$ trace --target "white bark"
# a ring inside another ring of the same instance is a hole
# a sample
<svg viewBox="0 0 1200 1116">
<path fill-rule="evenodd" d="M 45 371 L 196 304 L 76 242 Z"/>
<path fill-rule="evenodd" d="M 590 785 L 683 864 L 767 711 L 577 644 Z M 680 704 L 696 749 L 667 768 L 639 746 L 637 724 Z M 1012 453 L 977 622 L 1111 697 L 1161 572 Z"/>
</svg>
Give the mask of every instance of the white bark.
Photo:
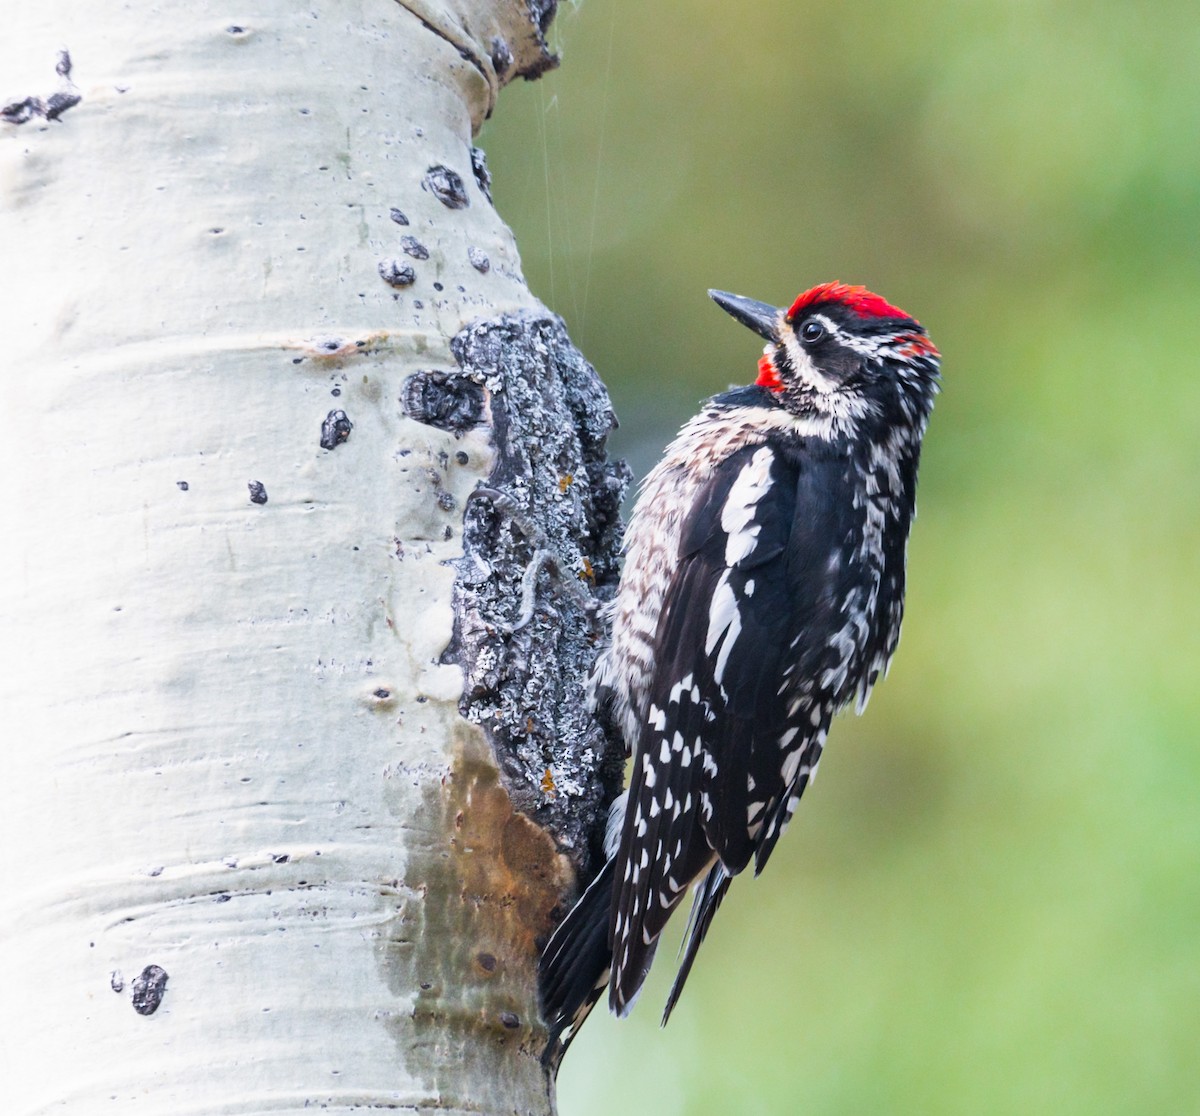
<svg viewBox="0 0 1200 1116">
<path fill-rule="evenodd" d="M 58 0 L 48 5 L 8 5 L 0 45 L 0 101 L 18 106 L 0 126 L 0 333 L 4 338 L 3 540 L 0 573 L 3 733 L 0 759 L 0 956 L 5 1008 L 0 1036 L 4 1112 L 274 1113 L 439 1107 L 451 1111 L 550 1112 L 533 990 L 534 943 L 560 896 L 566 868 L 548 836 L 514 809 L 483 731 L 458 714 L 466 667 L 443 661 L 453 633 L 467 496 L 504 454 L 484 425 L 458 433 L 405 416 L 400 400 L 417 369 L 460 370 L 449 340 L 473 319 L 517 310 L 545 317 L 524 286 L 513 242 L 472 173 L 470 140 L 506 76 L 547 63 L 524 2 L 346 0 L 95 4 Z M 551 537 L 560 580 L 587 558 L 566 529 Z M 460 176 L 465 209 L 439 201 L 432 166 Z M 524 810 L 552 809 L 553 781 L 515 794 Z M 53 72 L 60 48 L 70 50 L 70 74 Z M 475 720 L 490 690 L 476 680 Z M 546 587 L 555 568 L 518 584 Z M 416 282 L 391 285 L 406 265 Z"/>
</svg>

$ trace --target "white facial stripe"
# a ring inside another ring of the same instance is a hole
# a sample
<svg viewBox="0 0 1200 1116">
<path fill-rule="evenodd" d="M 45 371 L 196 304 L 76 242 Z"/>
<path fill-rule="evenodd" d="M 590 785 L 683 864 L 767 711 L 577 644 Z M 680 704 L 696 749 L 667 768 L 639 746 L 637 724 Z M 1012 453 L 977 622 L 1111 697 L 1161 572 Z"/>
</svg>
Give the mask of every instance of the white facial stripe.
<svg viewBox="0 0 1200 1116">
<path fill-rule="evenodd" d="M 818 369 L 792 329 L 788 327 L 782 333 L 785 347 L 797 381 L 803 386 L 810 388 L 820 399 L 819 408 L 829 415 L 832 420 L 850 430 L 856 420 L 866 417 L 873 407 L 862 393 L 828 377 Z M 847 333 L 825 315 L 817 313 L 806 316 L 805 320 L 817 321 L 824 326 L 832 339 L 846 348 L 869 357 L 877 354 L 877 343 Z"/>
<path fill-rule="evenodd" d="M 822 394 L 830 394 L 836 390 L 836 384 L 817 369 L 807 351 L 803 348 L 790 327 L 783 331 L 784 345 L 796 377 L 801 383 L 809 385 Z"/>
<path fill-rule="evenodd" d="M 830 337 L 838 344 L 852 351 L 868 356 L 877 355 L 881 345 L 895 339 L 894 337 L 866 338 L 847 332 L 825 315 L 818 313 L 806 316 L 805 321 L 813 321 L 822 325 Z M 788 352 L 794 357 L 797 350 L 804 351 L 796 339 L 794 332 L 789 328 L 783 335 L 788 343 Z M 813 384 L 820 390 L 836 390 L 831 387 L 825 387 L 815 379 Z M 826 383 L 830 382 L 817 373 L 818 377 Z M 807 364 L 811 368 L 811 360 Z"/>
<path fill-rule="evenodd" d="M 847 333 L 835 326 L 830 330 L 837 342 L 846 348 L 864 355 L 871 356 L 877 355 L 879 348 L 879 341 L 876 337 L 870 339 Z"/>
</svg>

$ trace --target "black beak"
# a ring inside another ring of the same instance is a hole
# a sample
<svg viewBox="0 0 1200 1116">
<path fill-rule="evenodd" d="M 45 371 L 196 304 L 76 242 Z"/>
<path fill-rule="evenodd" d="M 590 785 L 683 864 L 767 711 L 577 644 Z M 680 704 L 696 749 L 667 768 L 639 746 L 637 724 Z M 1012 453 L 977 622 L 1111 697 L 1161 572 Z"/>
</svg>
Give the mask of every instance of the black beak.
<svg viewBox="0 0 1200 1116">
<path fill-rule="evenodd" d="M 751 329 L 767 340 L 774 342 L 779 340 L 777 330 L 780 310 L 767 304 L 726 292 L 715 290 L 709 290 L 710 297 L 723 309 L 739 322 Z"/>
</svg>

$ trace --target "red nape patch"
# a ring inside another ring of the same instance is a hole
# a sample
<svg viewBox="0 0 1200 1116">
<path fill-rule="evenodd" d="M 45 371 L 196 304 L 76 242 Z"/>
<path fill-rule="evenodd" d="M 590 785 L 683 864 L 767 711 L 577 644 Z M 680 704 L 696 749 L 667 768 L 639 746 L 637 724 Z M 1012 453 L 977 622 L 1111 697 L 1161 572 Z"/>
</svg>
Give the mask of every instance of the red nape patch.
<svg viewBox="0 0 1200 1116">
<path fill-rule="evenodd" d="M 913 359 L 930 356 L 936 358 L 940 357 L 940 353 L 934 345 L 928 338 L 921 335 L 913 335 L 906 339 L 905 343 L 899 350 L 899 354 L 903 357 Z"/>
<path fill-rule="evenodd" d="M 854 286 L 835 281 L 814 287 L 798 296 L 787 313 L 786 320 L 790 322 L 805 309 L 824 302 L 840 302 L 862 318 L 910 318 L 907 314 L 862 286 Z"/>
<path fill-rule="evenodd" d="M 755 382 L 757 386 L 762 386 L 776 392 L 782 391 L 784 387 L 777 370 L 769 354 L 765 353 L 758 360 L 759 375 Z"/>
</svg>

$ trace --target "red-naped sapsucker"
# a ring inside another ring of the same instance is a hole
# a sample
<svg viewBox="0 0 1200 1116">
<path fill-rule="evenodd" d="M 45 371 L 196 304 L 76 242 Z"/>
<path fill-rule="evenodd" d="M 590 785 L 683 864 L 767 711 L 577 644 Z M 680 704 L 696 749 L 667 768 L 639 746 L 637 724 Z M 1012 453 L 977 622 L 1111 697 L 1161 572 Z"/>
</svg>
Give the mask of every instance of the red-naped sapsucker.
<svg viewBox="0 0 1200 1116">
<path fill-rule="evenodd" d="M 767 340 L 755 385 L 717 395 L 686 425 L 647 478 L 628 526 L 622 580 L 611 611 L 612 640 L 597 662 L 592 683 L 598 711 L 619 729 L 634 757 L 629 789 L 613 806 L 606 863 L 550 939 L 541 958 L 542 1012 L 551 1032 L 545 1060 L 556 1062 L 607 984 L 611 1010 L 625 1015 L 641 988 L 665 923 L 693 883 L 696 887 L 681 964 L 663 1016 L 665 1024 L 730 881 L 751 863 L 761 872 L 816 770 L 832 717 L 853 699 L 860 711 L 897 647 L 904 604 L 906 544 L 914 511 L 920 446 L 938 387 L 939 353 L 915 319 L 865 289 L 834 282 L 811 288 L 784 309 L 718 291 L 709 292 L 719 306 Z"/>
</svg>

